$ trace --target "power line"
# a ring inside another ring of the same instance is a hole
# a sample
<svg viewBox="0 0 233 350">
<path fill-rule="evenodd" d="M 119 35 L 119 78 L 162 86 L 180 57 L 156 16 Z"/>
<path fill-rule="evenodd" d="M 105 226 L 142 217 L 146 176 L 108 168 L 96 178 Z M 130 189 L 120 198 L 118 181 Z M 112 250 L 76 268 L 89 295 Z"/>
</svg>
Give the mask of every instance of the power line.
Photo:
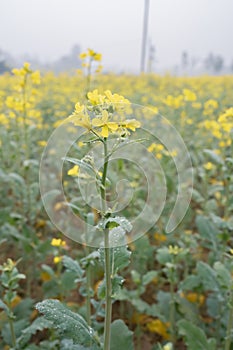
<svg viewBox="0 0 233 350">
<path fill-rule="evenodd" d="M 145 0 L 144 11 L 143 31 L 142 40 L 141 57 L 141 72 L 144 72 L 145 70 L 146 51 L 147 41 L 148 22 L 149 14 L 149 0 Z"/>
</svg>

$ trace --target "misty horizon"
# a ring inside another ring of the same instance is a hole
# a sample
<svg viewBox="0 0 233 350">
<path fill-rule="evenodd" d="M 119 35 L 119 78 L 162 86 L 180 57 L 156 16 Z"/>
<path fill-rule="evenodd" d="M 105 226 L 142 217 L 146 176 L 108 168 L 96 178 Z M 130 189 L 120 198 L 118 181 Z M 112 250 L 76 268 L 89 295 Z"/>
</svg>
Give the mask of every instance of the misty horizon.
<svg viewBox="0 0 233 350">
<path fill-rule="evenodd" d="M 70 0 L 65 2 L 61 0 L 55 1 L 36 0 L 32 2 L 28 0 L 12 1 L 2 0 L 0 7 L 0 49 L 19 59 L 21 56 L 30 57 L 44 64 L 50 64 L 62 57 L 68 55 L 75 45 L 79 45 L 83 52 L 89 47 L 103 54 L 103 64 L 106 70 L 129 71 L 138 71 L 140 63 L 144 0 L 111 0 L 107 2 L 103 0 L 92 1 Z M 148 29 L 147 54 L 147 62 L 150 45 L 155 47 L 154 70 L 170 68 L 181 63 L 182 52 L 187 51 L 190 60 L 196 61 L 205 59 L 211 52 L 224 58 L 226 66 L 230 66 L 233 59 L 233 52 L 230 38 L 233 31 L 233 25 L 231 18 L 233 11 L 233 2 L 229 0 L 224 0 L 220 2 L 216 0 L 195 1 L 175 0 L 151 0 Z"/>
</svg>

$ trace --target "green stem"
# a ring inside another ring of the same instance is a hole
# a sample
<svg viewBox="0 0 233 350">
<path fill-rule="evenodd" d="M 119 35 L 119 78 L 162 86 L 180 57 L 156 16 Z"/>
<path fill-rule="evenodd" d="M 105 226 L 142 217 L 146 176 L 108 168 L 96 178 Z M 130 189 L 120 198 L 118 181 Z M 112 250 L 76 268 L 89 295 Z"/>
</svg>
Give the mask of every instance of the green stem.
<svg viewBox="0 0 233 350">
<path fill-rule="evenodd" d="M 170 312 L 169 316 L 171 331 L 171 340 L 173 344 L 174 347 L 175 345 L 176 339 L 175 322 L 175 298 L 174 283 L 174 279 L 173 274 L 174 276 L 174 271 L 171 271 L 172 276 L 170 282 L 170 298 L 171 296 L 170 305 Z"/>
<path fill-rule="evenodd" d="M 10 330 L 12 342 L 13 347 L 15 348 L 16 346 L 16 338 L 14 328 L 13 317 L 12 319 L 13 315 L 12 309 L 11 307 L 11 303 L 9 303 L 11 302 L 7 303 L 8 309 L 9 307 L 9 312 L 8 319 Z"/>
<path fill-rule="evenodd" d="M 105 249 L 104 247 L 105 259 L 105 279 L 106 283 L 105 302 L 105 311 L 104 334 L 104 350 L 110 350 L 111 332 L 110 332 L 112 312 L 112 302 L 111 297 L 112 293 L 111 272 L 111 258 L 110 253 L 109 234 L 109 230 L 105 228 L 104 233 L 104 241 Z M 106 187 L 105 189 L 106 183 L 108 163 L 108 157 L 107 140 L 105 137 L 104 142 L 104 166 L 101 185 L 102 214 L 104 217 L 106 210 Z"/>
<path fill-rule="evenodd" d="M 91 85 L 91 76 L 92 78 L 91 73 L 92 59 L 90 58 L 89 64 L 87 72 L 87 81 L 86 90 L 86 94 L 90 91 Z"/>
<path fill-rule="evenodd" d="M 231 344 L 232 333 L 233 319 L 233 292 L 231 292 L 230 308 L 228 321 L 227 328 L 225 345 L 224 350 L 230 350 Z"/>
<path fill-rule="evenodd" d="M 112 292 L 111 273 L 110 258 L 109 237 L 109 230 L 106 230 L 105 233 L 105 263 L 105 276 L 106 286 L 105 307 L 105 314 L 104 335 L 104 350 L 110 350 L 110 340 L 111 334 L 110 329 L 111 325 L 112 309 L 112 303 L 111 296 Z"/>
<path fill-rule="evenodd" d="M 13 322 L 11 318 L 9 316 L 9 323 L 11 335 L 12 340 L 12 344 L 15 349 L 16 346 L 16 337 L 15 335 Z"/>
<path fill-rule="evenodd" d="M 91 295 L 90 291 L 91 285 L 91 267 L 92 266 L 88 265 L 86 271 L 86 278 L 87 288 L 86 305 L 86 316 L 88 325 L 91 326 Z"/>
</svg>

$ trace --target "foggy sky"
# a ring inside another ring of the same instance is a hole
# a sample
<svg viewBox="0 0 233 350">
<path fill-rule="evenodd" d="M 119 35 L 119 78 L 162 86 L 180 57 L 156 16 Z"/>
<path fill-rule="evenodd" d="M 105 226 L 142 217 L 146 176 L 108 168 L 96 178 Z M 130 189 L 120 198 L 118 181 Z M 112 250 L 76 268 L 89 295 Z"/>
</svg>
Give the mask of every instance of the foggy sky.
<svg viewBox="0 0 233 350">
<path fill-rule="evenodd" d="M 0 48 L 14 55 L 30 54 L 44 61 L 47 60 L 51 61 L 61 56 L 69 53 L 73 45 L 80 44 L 83 50 L 89 47 L 103 54 L 103 63 L 108 69 L 138 70 L 140 62 L 140 56 L 144 0 L 0 0 Z M 205 57 L 211 51 L 224 56 L 229 63 L 233 56 L 232 36 L 233 32 L 233 0 L 150 0 L 149 37 L 156 47 L 157 65 L 163 67 L 173 65 L 180 62 L 181 51 L 187 50 L 191 55 Z"/>
</svg>

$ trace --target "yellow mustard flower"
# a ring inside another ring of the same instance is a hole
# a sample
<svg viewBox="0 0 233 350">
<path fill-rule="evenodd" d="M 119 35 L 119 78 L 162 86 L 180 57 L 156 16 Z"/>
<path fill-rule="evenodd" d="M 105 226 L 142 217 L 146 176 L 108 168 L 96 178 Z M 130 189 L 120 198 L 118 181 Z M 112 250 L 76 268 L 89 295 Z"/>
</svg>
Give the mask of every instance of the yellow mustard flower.
<svg viewBox="0 0 233 350">
<path fill-rule="evenodd" d="M 85 113 L 86 114 L 76 114 L 74 113 L 65 120 L 66 124 L 67 122 L 71 122 L 76 126 L 80 126 L 85 128 L 89 130 L 92 128 L 91 121 L 89 115 Z"/>
<path fill-rule="evenodd" d="M 33 84 L 38 85 L 39 85 L 41 80 L 40 76 L 40 72 L 38 71 L 34 71 L 31 75 L 31 79 Z"/>
<path fill-rule="evenodd" d="M 212 162 L 208 162 L 204 164 L 204 168 L 207 170 L 212 170 L 214 168 L 214 164 Z"/>
<path fill-rule="evenodd" d="M 199 294 L 195 292 L 189 292 L 184 294 L 183 291 L 180 295 L 181 297 L 186 299 L 187 300 L 191 303 L 196 303 L 200 305 L 203 305 L 205 301 L 205 296 L 201 294 Z"/>
<path fill-rule="evenodd" d="M 47 144 L 47 142 L 43 140 L 39 141 L 38 140 L 37 144 L 42 147 L 45 147 Z"/>
<path fill-rule="evenodd" d="M 55 256 L 53 260 L 54 263 L 57 264 L 61 262 L 63 257 L 64 256 Z"/>
<path fill-rule="evenodd" d="M 160 335 L 166 340 L 168 340 L 170 339 L 170 335 L 169 335 L 168 331 L 170 324 L 169 322 L 163 322 L 159 319 L 154 319 L 156 320 L 149 321 L 147 324 L 147 328 L 150 332 L 159 334 Z"/>
<path fill-rule="evenodd" d="M 163 242 L 167 241 L 167 236 L 163 234 L 161 234 L 157 232 L 155 232 L 154 235 L 154 239 L 159 242 Z"/>
<path fill-rule="evenodd" d="M 135 119 L 128 119 L 130 120 L 126 120 L 119 123 L 120 126 L 124 128 L 129 129 L 133 131 L 137 130 L 136 129 L 136 128 L 140 128 L 141 124 L 140 122 Z"/>
<path fill-rule="evenodd" d="M 168 250 L 169 248 L 169 254 L 173 255 L 177 255 L 182 252 L 183 252 L 183 248 L 181 248 L 176 245 L 175 246 L 169 245 Z"/>
<path fill-rule="evenodd" d="M 80 105 L 80 104 L 78 101 L 75 105 L 75 108 L 74 113 L 77 114 L 78 114 L 84 111 L 84 105 Z"/>
<path fill-rule="evenodd" d="M 104 96 L 100 94 L 99 95 L 98 89 L 93 90 L 92 92 L 88 92 L 87 96 L 89 101 L 93 105 L 103 104 L 105 99 L 105 96 Z"/>
<path fill-rule="evenodd" d="M 66 242 L 59 238 L 58 239 L 54 238 L 53 238 L 51 242 L 51 245 L 57 247 L 61 247 L 66 245 Z"/>
<path fill-rule="evenodd" d="M 97 60 L 97 62 L 102 60 L 102 54 L 98 53 L 95 53 L 93 57 L 96 62 Z"/>
<path fill-rule="evenodd" d="M 79 166 L 77 165 L 75 165 L 66 173 L 70 176 L 78 176 L 79 172 Z"/>
<path fill-rule="evenodd" d="M 111 132 L 117 131 L 118 127 L 118 123 L 110 121 L 109 120 L 109 115 L 107 111 L 105 110 L 103 110 L 101 118 L 93 118 L 92 123 L 93 126 L 96 127 L 101 128 L 101 132 L 100 135 L 107 138 Z"/>
<path fill-rule="evenodd" d="M 173 346 L 172 343 L 167 343 L 167 344 L 163 346 L 163 350 L 173 350 Z"/>
<path fill-rule="evenodd" d="M 81 53 L 80 52 L 79 58 L 83 60 L 84 59 L 86 59 L 87 55 L 87 53 L 85 52 Z"/>
<path fill-rule="evenodd" d="M 118 94 L 114 93 L 113 95 L 112 92 L 109 90 L 107 90 L 104 92 L 107 98 L 106 102 L 115 103 L 121 103 L 130 104 L 130 101 L 122 96 Z"/>
<path fill-rule="evenodd" d="M 195 93 L 192 91 L 188 89 L 183 89 L 183 93 L 184 95 L 185 101 L 189 101 L 191 102 L 196 101 L 197 97 Z"/>
</svg>

